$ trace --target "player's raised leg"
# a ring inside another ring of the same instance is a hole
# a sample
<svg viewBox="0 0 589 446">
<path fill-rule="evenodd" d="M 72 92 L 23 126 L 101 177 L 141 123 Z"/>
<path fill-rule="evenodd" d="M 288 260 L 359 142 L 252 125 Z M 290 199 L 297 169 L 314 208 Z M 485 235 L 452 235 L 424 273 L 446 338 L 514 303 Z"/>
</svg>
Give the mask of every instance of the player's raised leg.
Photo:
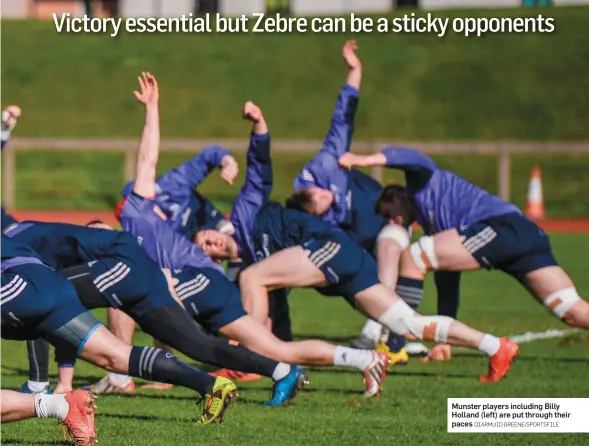
<svg viewBox="0 0 589 446">
<path fill-rule="evenodd" d="M 470 239 L 465 235 L 461 234 L 455 229 L 450 229 L 431 236 L 423 236 L 402 253 L 399 282 L 405 284 L 405 292 L 416 294 L 422 294 L 425 275 L 431 270 L 452 271 L 468 271 L 480 269 L 482 264 L 468 251 L 476 251 L 486 243 L 487 236 L 483 234 Z M 484 381 L 497 381 L 503 378 L 519 353 L 519 348 L 516 343 L 506 338 L 498 338 L 489 334 L 483 334 L 451 318 L 444 316 L 436 316 L 455 321 L 451 324 L 442 324 L 449 327 L 444 341 L 443 333 L 437 342 L 476 348 L 490 357 L 489 374 L 480 379 Z"/>
<path fill-rule="evenodd" d="M 94 397 L 90 392 L 79 390 L 62 395 L 38 394 L 27 394 L 6 390 L 1 391 L 0 419 L 2 423 L 14 422 L 32 418 L 53 418 L 62 423 L 78 446 L 90 446 L 96 444 L 96 431 L 94 423 L 94 411 L 96 407 L 94 403 Z"/>
</svg>

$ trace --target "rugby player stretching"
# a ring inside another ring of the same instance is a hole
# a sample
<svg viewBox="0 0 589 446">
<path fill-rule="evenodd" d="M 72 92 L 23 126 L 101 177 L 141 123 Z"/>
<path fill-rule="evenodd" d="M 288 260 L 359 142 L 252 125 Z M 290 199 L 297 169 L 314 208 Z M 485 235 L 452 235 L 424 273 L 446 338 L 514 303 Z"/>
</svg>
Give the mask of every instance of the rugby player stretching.
<svg viewBox="0 0 589 446">
<path fill-rule="evenodd" d="M 406 177 L 406 191 L 385 187 L 376 205 L 376 212 L 390 221 L 400 221 L 406 224 L 416 220 L 424 230 L 426 234 L 404 251 L 401 257 L 399 279 L 409 282 L 413 293 L 422 294 L 424 277 L 430 271 L 445 271 L 456 272 L 477 270 L 483 268 L 500 270 L 515 278 L 541 303 L 556 316 L 571 326 L 589 328 L 589 303 L 580 297 L 571 279 L 554 258 L 547 234 L 533 222 L 524 217 L 517 207 L 489 193 L 448 171 L 439 168 L 432 159 L 413 149 L 389 147 L 381 153 L 365 156 L 349 153 L 344 154 L 338 161 L 343 168 L 382 166 L 403 170 Z M 500 352 L 502 348 L 517 352 L 517 345 L 505 340 L 488 339 L 488 353 Z M 445 346 L 447 353 L 444 357 L 449 357 L 449 346 Z"/>
<path fill-rule="evenodd" d="M 518 352 L 516 345 L 507 340 L 500 340 L 494 336 L 482 333 L 446 316 L 423 316 L 413 311 L 394 291 L 395 283 L 384 271 L 379 278 L 375 259 L 338 227 L 322 221 L 313 215 L 290 209 L 269 201 L 273 183 L 272 163 L 270 155 L 270 139 L 268 134 L 253 135 L 248 152 L 246 179 L 232 210 L 231 220 L 236 232 L 233 236 L 214 230 L 199 231 L 197 241 L 202 250 L 215 259 L 241 259 L 250 266 L 241 273 L 240 284 L 244 306 L 249 313 L 260 322 L 265 323 L 268 316 L 268 290 L 289 287 L 312 287 L 324 295 L 344 297 L 355 309 L 400 335 L 411 335 L 420 339 L 476 348 L 490 356 L 490 371 L 484 380 L 499 381 L 505 375 Z M 258 107 L 251 104 L 247 113 L 254 121 L 262 122 L 263 116 Z"/>
</svg>

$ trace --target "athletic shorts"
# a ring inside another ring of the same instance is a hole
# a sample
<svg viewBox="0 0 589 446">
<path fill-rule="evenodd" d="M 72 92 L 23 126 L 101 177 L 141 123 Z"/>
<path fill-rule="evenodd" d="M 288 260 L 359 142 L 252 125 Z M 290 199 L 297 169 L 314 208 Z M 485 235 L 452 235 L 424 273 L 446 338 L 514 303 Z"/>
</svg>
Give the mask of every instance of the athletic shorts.
<svg viewBox="0 0 589 446">
<path fill-rule="evenodd" d="M 307 241 L 301 246 L 306 250 L 310 251 L 308 257 L 325 275 L 329 283 L 328 287 L 317 287 L 317 291 L 327 296 L 342 296 L 353 306 L 355 295 L 379 283 L 377 266 L 373 257 L 341 230 L 326 236 Z"/>
<path fill-rule="evenodd" d="M 520 214 L 513 213 L 485 219 L 459 231 L 460 235 L 466 236 L 463 244 L 466 249 L 479 263 L 485 269 L 497 269 L 503 271 L 521 281 L 530 272 L 546 267 L 558 265 L 553 255 L 547 234 L 534 223 Z"/>
<path fill-rule="evenodd" d="M 115 257 L 107 257 L 86 263 L 86 268 L 99 292 L 107 299 L 113 308 L 118 308 L 134 316 L 140 316 L 152 309 L 176 303 L 169 290 L 165 276 L 157 264 L 151 260 L 139 245 L 132 244 L 122 247 Z"/>
<path fill-rule="evenodd" d="M 47 266 L 36 264 L 26 264 L 10 268 L 2 273 L 1 304 L 2 338 L 17 340 L 30 340 L 42 337 L 47 339 L 55 345 L 61 345 L 76 349 L 79 354 L 90 335 L 101 325 L 87 309 L 80 302 L 73 286 L 63 277 Z"/>
<path fill-rule="evenodd" d="M 180 281 L 176 287 L 176 292 L 190 315 L 204 328 L 211 332 L 216 332 L 223 327 L 246 315 L 238 288 L 222 273 L 210 268 L 184 270 L 174 276 Z"/>
</svg>

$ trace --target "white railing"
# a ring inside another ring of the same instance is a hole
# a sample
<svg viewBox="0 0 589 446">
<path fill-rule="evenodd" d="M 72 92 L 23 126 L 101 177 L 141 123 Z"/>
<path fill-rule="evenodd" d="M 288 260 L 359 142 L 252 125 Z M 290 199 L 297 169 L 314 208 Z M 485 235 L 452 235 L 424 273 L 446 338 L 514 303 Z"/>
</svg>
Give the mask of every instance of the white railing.
<svg viewBox="0 0 589 446">
<path fill-rule="evenodd" d="M 549 143 L 497 142 L 389 142 L 375 140 L 373 141 L 354 141 L 352 148 L 357 152 L 378 152 L 388 146 L 409 147 L 417 149 L 427 154 L 447 154 L 451 155 L 462 154 L 466 155 L 479 154 L 496 155 L 498 159 L 498 175 L 499 195 L 506 200 L 510 200 L 511 154 L 540 153 L 585 153 L 589 155 L 589 143 L 567 143 L 553 142 Z M 17 152 L 31 150 L 39 151 L 52 150 L 84 151 L 95 150 L 124 152 L 125 158 L 125 181 L 134 178 L 137 155 L 138 143 L 136 139 L 78 139 L 44 138 L 22 138 L 11 140 L 3 153 L 3 175 L 4 207 L 14 208 L 15 174 L 15 157 Z M 245 139 L 210 140 L 206 139 L 185 139 L 181 140 L 162 140 L 161 150 L 171 152 L 188 152 L 195 153 L 209 145 L 220 145 L 232 151 L 246 151 L 249 142 Z M 322 141 L 304 140 L 279 140 L 272 140 L 272 152 L 308 152 L 310 158 L 322 145 Z M 373 178 L 381 182 L 382 176 L 381 168 L 373 168 Z"/>
</svg>

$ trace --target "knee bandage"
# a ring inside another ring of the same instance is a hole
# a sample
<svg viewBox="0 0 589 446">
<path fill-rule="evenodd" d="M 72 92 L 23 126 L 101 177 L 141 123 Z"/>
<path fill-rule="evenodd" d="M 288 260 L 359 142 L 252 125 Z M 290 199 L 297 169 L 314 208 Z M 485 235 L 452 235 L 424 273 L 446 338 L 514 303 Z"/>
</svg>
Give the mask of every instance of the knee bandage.
<svg viewBox="0 0 589 446">
<path fill-rule="evenodd" d="M 382 324 L 395 333 L 401 335 L 411 334 L 423 340 L 434 341 L 440 343 L 446 343 L 451 325 L 455 320 L 446 316 L 423 316 L 415 312 L 403 301 L 398 301 L 385 312 L 378 320 Z"/>
<path fill-rule="evenodd" d="M 574 287 L 570 287 L 556 292 L 548 296 L 544 301 L 544 305 L 557 316 L 562 319 L 567 312 L 581 299 Z"/>
<path fill-rule="evenodd" d="M 408 248 L 410 244 L 410 236 L 407 230 L 401 226 L 396 224 L 389 224 L 383 228 L 380 232 L 377 237 L 377 241 L 388 239 L 393 241 L 396 243 L 404 250 Z"/>
<path fill-rule="evenodd" d="M 439 263 L 435 253 L 434 244 L 434 238 L 431 236 L 423 236 L 416 242 L 411 245 L 410 250 L 411 256 L 415 263 L 422 272 L 425 273 L 429 270 L 433 269 L 435 270 L 439 267 Z"/>
</svg>

